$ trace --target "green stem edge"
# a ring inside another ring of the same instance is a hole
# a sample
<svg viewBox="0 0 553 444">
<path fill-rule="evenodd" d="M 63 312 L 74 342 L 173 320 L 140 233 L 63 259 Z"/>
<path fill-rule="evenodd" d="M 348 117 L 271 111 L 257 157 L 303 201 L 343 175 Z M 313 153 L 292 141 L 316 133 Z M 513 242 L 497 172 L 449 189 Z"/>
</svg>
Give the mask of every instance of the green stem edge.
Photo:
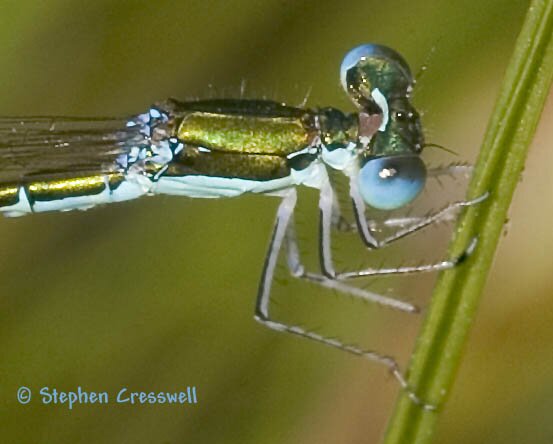
<svg viewBox="0 0 553 444">
<path fill-rule="evenodd" d="M 489 122 L 468 192 L 469 199 L 489 193 L 489 197 L 481 203 L 467 209 L 460 219 L 450 247 L 450 253 L 459 253 L 477 236 L 478 244 L 475 253 L 460 266 L 440 274 L 432 297 L 432 301 L 417 341 L 408 372 L 408 384 L 424 402 L 437 406 L 435 411 L 426 410 L 409 399 L 403 391 L 400 395 L 386 430 L 384 444 L 426 444 L 432 441 L 436 424 L 448 398 L 463 352 L 468 335 L 504 224 L 512 197 L 524 166 L 526 155 L 540 117 L 553 77 L 553 0 L 532 0 L 505 76 L 499 95 Z"/>
</svg>

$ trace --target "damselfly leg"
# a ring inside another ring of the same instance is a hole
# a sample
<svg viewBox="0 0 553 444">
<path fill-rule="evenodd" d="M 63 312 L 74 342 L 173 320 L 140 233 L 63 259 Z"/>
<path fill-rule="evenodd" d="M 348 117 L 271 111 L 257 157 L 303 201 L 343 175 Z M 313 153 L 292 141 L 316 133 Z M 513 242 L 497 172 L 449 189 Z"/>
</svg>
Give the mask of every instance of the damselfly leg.
<svg viewBox="0 0 553 444">
<path fill-rule="evenodd" d="M 449 222 L 454 220 L 457 215 L 457 211 L 465 206 L 470 205 L 471 201 L 464 201 L 465 205 L 458 201 L 451 209 L 449 204 L 440 210 L 421 216 L 412 215 L 408 216 L 400 216 L 388 217 L 383 220 L 377 220 L 367 219 L 366 222 L 369 230 L 375 238 L 377 232 L 392 228 L 401 229 L 421 224 L 432 214 L 437 213 L 441 213 L 439 219 L 435 222 Z M 453 163 L 430 168 L 426 171 L 428 179 L 435 179 L 443 188 L 442 177 L 450 178 L 457 180 L 459 175 L 466 179 L 469 177 L 474 168 L 471 164 L 465 163 Z M 337 199 L 335 199 L 333 206 L 332 218 L 331 222 L 332 228 L 342 232 L 354 232 L 358 230 L 358 223 L 349 220 L 343 216 Z M 484 200 L 486 195 L 479 197 Z M 397 238 L 397 234 L 391 237 Z M 443 212 L 446 207 L 447 211 Z"/>
<path fill-rule="evenodd" d="M 270 314 L 271 292 L 272 283 L 281 248 L 285 244 L 287 265 L 292 277 L 307 281 L 352 297 L 368 301 L 397 310 L 409 313 L 418 312 L 417 307 L 412 304 L 349 285 L 344 282 L 349 279 L 362 277 L 435 271 L 454 267 L 472 252 L 475 246 L 474 240 L 462 254 L 450 260 L 408 267 L 376 268 L 336 273 L 331 254 L 331 231 L 334 213 L 337 209 L 337 201 L 331 184 L 328 180 L 324 180 L 320 189 L 319 209 L 320 213 L 319 240 L 319 251 L 321 271 L 317 273 L 308 271 L 301 261 L 294 223 L 294 212 L 297 200 L 297 194 L 295 189 L 288 190 L 278 209 L 275 225 L 264 265 L 255 307 L 255 319 L 267 327 L 277 331 L 289 333 L 336 348 L 386 366 L 412 401 L 428 410 L 432 410 L 436 407 L 421 400 L 407 383 L 396 360 L 392 357 L 373 350 L 367 350 L 351 344 L 347 344 L 333 337 L 320 334 L 300 326 L 274 320 Z M 441 220 L 441 217 L 461 207 L 476 204 L 487 196 L 483 196 L 477 199 L 454 203 L 434 215 L 419 219 L 411 226 L 401 230 L 401 235 L 388 237 L 387 242 L 377 241 L 368 245 L 375 249 L 416 232 L 423 228 Z M 365 218 L 363 202 L 357 208 L 358 230 L 362 238 L 365 231 L 374 239 L 373 233 L 369 230 L 370 224 Z M 351 195 L 355 197 L 355 190 L 350 190 Z"/>
<path fill-rule="evenodd" d="M 463 261 L 474 250 L 476 239 L 472 240 L 461 254 L 449 260 L 443 260 L 438 262 L 422 264 L 414 266 L 406 266 L 386 268 L 369 268 L 357 271 L 336 272 L 331 255 L 331 241 L 332 199 L 333 189 L 328 183 L 321 191 L 320 208 L 320 245 L 319 250 L 321 257 L 321 268 L 324 275 L 331 279 L 344 280 L 361 277 L 403 274 L 410 274 L 420 272 L 438 271 L 451 268 Z M 365 217 L 364 205 L 362 201 L 357 203 L 355 196 L 353 199 L 359 233 L 364 243 L 372 249 L 381 248 L 397 240 L 414 233 L 432 224 L 440 221 L 450 213 L 462 206 L 473 205 L 481 200 L 456 202 L 449 205 L 444 209 L 432 215 L 427 216 L 383 239 L 379 240 L 375 237 L 374 232 Z M 351 190 L 352 197 L 356 195 L 356 190 Z M 355 186 L 354 182 L 351 186 Z"/>
<path fill-rule="evenodd" d="M 421 218 L 417 218 L 414 223 L 401 228 L 390 235 L 382 239 L 377 239 L 374 234 L 374 230 L 373 225 L 367 222 L 365 214 L 365 205 L 358 188 L 356 181 L 352 178 L 350 181 L 350 198 L 351 196 L 358 231 L 362 240 L 367 247 L 371 249 L 378 249 L 390 244 L 395 241 L 405 237 L 433 224 L 448 220 L 462 208 L 477 204 L 484 200 L 488 197 L 488 193 L 469 200 L 456 201 L 449 204 L 439 210 Z M 431 271 L 439 270 L 445 268 L 439 264 L 437 268 L 430 270 L 420 270 L 423 271 Z M 470 253 L 471 246 L 475 241 L 473 240 L 467 247 L 465 251 Z M 449 268 L 459 262 L 458 260 L 451 265 L 444 267 Z"/>
</svg>

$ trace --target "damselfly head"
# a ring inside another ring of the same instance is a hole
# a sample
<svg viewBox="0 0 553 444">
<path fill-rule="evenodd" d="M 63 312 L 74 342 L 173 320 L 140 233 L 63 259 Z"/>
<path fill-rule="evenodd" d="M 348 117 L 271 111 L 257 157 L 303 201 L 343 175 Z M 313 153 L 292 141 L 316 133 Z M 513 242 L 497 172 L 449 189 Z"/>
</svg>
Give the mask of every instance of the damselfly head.
<svg viewBox="0 0 553 444">
<path fill-rule="evenodd" d="M 401 207 L 412 201 L 424 187 L 426 176 L 426 168 L 419 155 L 424 145 L 424 138 L 419 114 L 410 102 L 410 95 L 413 84 L 413 77 L 408 65 L 401 55 L 389 48 L 381 45 L 369 44 L 356 47 L 347 54 L 341 65 L 341 82 L 344 89 L 358 109 L 359 129 L 358 142 L 363 149 L 359 157 L 358 185 L 362 196 L 366 203 L 375 208 L 389 210 Z"/>
</svg>

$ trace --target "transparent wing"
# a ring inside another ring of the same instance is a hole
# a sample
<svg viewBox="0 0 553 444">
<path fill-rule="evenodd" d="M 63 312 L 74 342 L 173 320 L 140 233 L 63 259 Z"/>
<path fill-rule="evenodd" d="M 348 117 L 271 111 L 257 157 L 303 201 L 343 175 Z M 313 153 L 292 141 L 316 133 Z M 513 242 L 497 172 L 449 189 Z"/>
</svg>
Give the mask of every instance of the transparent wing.
<svg viewBox="0 0 553 444">
<path fill-rule="evenodd" d="M 45 180 L 81 173 L 100 173 L 116 171 L 122 169 L 117 162 L 118 157 L 128 152 L 131 140 L 140 136 L 138 127 L 127 128 L 128 118 L 85 118 L 63 117 L 0 117 L 0 184 L 25 182 L 31 180 Z"/>
</svg>

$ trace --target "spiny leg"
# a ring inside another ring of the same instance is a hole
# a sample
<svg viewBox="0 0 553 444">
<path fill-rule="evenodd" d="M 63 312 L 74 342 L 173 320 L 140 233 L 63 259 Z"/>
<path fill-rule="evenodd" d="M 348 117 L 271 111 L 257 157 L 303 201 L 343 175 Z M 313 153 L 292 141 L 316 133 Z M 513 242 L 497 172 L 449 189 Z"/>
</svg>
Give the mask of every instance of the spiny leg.
<svg viewBox="0 0 553 444">
<path fill-rule="evenodd" d="M 449 204 L 436 212 L 423 217 L 413 224 L 399 230 L 383 239 L 376 239 L 370 225 L 365 218 L 365 205 L 359 191 L 355 180 L 352 176 L 350 179 L 350 195 L 352 199 L 353 207 L 359 233 L 365 245 L 369 248 L 374 249 L 381 248 L 397 240 L 405 237 L 433 224 L 450 218 L 451 214 L 464 207 L 472 206 L 481 202 L 487 198 L 489 193 L 486 193 L 474 199 L 454 202 Z M 468 254 L 474 249 L 476 239 L 473 239 L 462 254 L 452 261 L 459 263 L 459 259 L 466 258 Z"/>
<path fill-rule="evenodd" d="M 360 288 L 348 285 L 333 278 L 328 277 L 322 274 L 307 271 L 301 262 L 293 217 L 292 217 L 287 228 L 285 236 L 288 269 L 293 277 L 304 280 L 341 293 L 346 294 L 351 297 L 409 313 L 415 313 L 419 311 L 417 307 L 409 303 L 385 296 Z"/>
<path fill-rule="evenodd" d="M 319 202 L 320 214 L 319 245 L 319 255 L 322 274 L 306 271 L 300 260 L 299 250 L 296 238 L 293 214 L 289 217 L 285 235 L 288 267 L 292 276 L 309 281 L 328 288 L 347 294 L 352 297 L 410 313 L 419 311 L 417 307 L 411 304 L 346 284 L 341 282 L 335 271 L 331 256 L 330 233 L 333 220 L 333 213 L 338 207 L 336 197 L 329 180 L 326 176 L 322 181 Z M 386 271 L 381 274 L 391 274 Z"/>
<path fill-rule="evenodd" d="M 366 221 L 370 232 L 377 232 L 391 228 L 404 228 L 412 225 L 417 224 L 426 219 L 427 216 L 416 216 L 391 217 L 381 221 L 371 220 Z M 337 217 L 333 215 L 332 228 L 340 232 L 348 233 L 357 232 L 357 225 L 355 222 L 351 223 L 344 217 L 340 213 Z M 449 222 L 455 220 L 455 215 L 452 211 L 450 214 L 444 216 L 439 222 Z"/>
<path fill-rule="evenodd" d="M 284 239 L 288 233 L 292 233 L 289 228 L 297 198 L 295 190 L 291 190 L 284 198 L 279 207 L 275 224 L 267 255 L 265 261 L 256 302 L 255 313 L 255 319 L 262 324 L 276 331 L 285 332 L 308 339 L 360 356 L 371 361 L 379 363 L 387 367 L 410 399 L 425 410 L 434 410 L 435 406 L 425 403 L 412 391 L 400 370 L 398 364 L 392 357 L 368 350 L 364 350 L 356 346 L 344 344 L 337 339 L 326 337 L 300 327 L 272 320 L 269 313 L 270 303 L 270 294 L 271 286 L 279 253 Z M 290 255 L 288 263 L 296 277 L 305 277 L 309 280 L 299 260 L 299 252 L 294 238 L 288 237 L 288 241 L 292 240 L 292 246 L 289 250 Z M 330 280 L 323 277 L 323 283 Z M 340 291 L 341 287 L 334 287 Z"/>
<path fill-rule="evenodd" d="M 334 268 L 331 251 L 331 229 L 333 218 L 333 212 L 336 208 L 336 199 L 330 182 L 325 181 L 321 188 L 319 205 L 320 211 L 319 254 L 322 274 L 306 271 L 301 262 L 295 232 L 295 227 L 292 214 L 289 219 L 285 235 L 288 267 L 292 276 L 312 282 L 320 285 L 349 295 L 355 298 L 361 299 L 406 312 L 415 312 L 419 311 L 414 305 L 392 298 L 387 297 L 356 287 L 348 285 L 339 281 L 353 278 L 383 275 L 436 271 L 454 267 L 467 255 L 471 253 L 475 246 L 474 241 L 468 249 L 465 256 L 460 256 L 457 260 L 445 261 L 429 264 L 389 268 L 372 268 L 356 271 L 337 273 Z"/>
<path fill-rule="evenodd" d="M 345 233 L 357 231 L 357 226 L 355 222 L 350 222 L 347 218 L 343 216 L 340 204 L 337 197 L 336 193 L 333 193 L 332 210 L 332 215 L 331 222 L 332 228 Z"/>
<path fill-rule="evenodd" d="M 476 246 L 476 239 L 472 241 L 462 254 L 450 260 L 446 260 L 434 263 L 412 266 L 408 266 L 385 268 L 368 268 L 363 270 L 337 273 L 334 268 L 331 251 L 331 234 L 333 203 L 335 200 L 331 184 L 327 181 L 321 188 L 319 205 L 320 213 L 319 249 L 321 268 L 323 274 L 329 279 L 338 281 L 355 278 L 373 276 L 391 275 L 438 271 L 455 267 L 469 256 Z M 400 233 L 411 229 L 412 225 L 406 228 L 395 233 Z M 419 225 L 425 223 L 427 219 L 423 219 L 418 222 Z M 362 214 L 362 218 L 368 231 L 368 226 Z"/>
<path fill-rule="evenodd" d="M 383 221 L 366 220 L 369 232 L 373 233 L 381 230 L 384 228 L 403 228 L 420 224 L 428 218 L 428 216 L 406 216 L 400 217 L 389 218 Z M 437 180 L 441 185 L 440 177 L 447 176 L 454 178 L 458 175 L 463 175 L 467 176 L 475 169 L 472 165 L 464 163 L 451 163 L 451 164 L 434 167 L 427 170 L 427 177 Z M 355 222 L 351 223 L 343 217 L 337 200 L 335 200 L 335 207 L 333 210 L 332 227 L 341 232 L 354 232 L 358 231 L 358 224 Z M 455 220 L 456 217 L 455 210 L 458 206 L 441 215 L 439 222 L 447 222 Z M 483 195 L 482 200 L 487 196 Z"/>
<path fill-rule="evenodd" d="M 356 287 L 352 287 L 319 274 L 307 272 L 300 261 L 293 220 L 293 213 L 297 198 L 295 190 L 291 190 L 284 198 L 279 207 L 273 232 L 266 257 L 258 291 L 256 306 L 256 318 L 269 319 L 270 292 L 279 253 L 285 238 L 287 243 L 287 263 L 292 276 L 310 281 L 329 288 L 348 294 L 353 297 L 410 313 L 418 311 L 416 307 L 411 304 L 364 290 Z"/>
<path fill-rule="evenodd" d="M 375 233 L 390 228 L 404 228 L 419 223 L 427 218 L 429 216 L 414 216 L 392 217 L 381 221 L 373 220 L 367 220 L 366 222 L 371 233 Z M 356 222 L 350 222 L 340 214 L 336 216 L 333 215 L 332 228 L 340 232 L 347 233 L 358 232 L 358 227 Z M 440 222 L 449 222 L 455 220 L 456 216 L 453 211 L 443 216 L 440 220 Z"/>
<path fill-rule="evenodd" d="M 463 174 L 466 176 L 470 175 L 474 169 L 473 165 L 466 163 L 450 163 L 452 164 L 434 167 L 427 170 L 427 178 L 437 178 L 441 176 L 447 176 L 454 177 L 458 174 Z"/>
</svg>

